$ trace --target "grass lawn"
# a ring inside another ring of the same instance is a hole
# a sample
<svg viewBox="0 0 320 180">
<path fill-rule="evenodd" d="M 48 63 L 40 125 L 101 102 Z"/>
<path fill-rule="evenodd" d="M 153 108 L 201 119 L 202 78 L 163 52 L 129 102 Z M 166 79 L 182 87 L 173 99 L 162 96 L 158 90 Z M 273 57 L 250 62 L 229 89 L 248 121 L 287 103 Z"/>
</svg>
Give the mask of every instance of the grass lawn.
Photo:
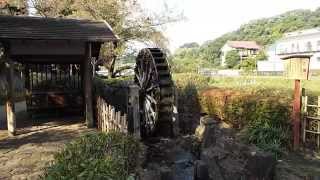
<svg viewBox="0 0 320 180">
<path fill-rule="evenodd" d="M 251 89 L 255 90 L 262 89 L 279 90 L 286 91 L 289 93 L 293 93 L 294 84 L 294 80 L 286 79 L 284 77 L 278 76 L 242 76 L 240 77 L 211 77 L 209 82 L 209 86 L 212 87 L 226 88 L 239 89 Z M 316 78 L 312 78 L 311 80 L 302 80 L 302 87 L 306 89 L 306 94 L 319 95 L 320 97 L 320 77 Z"/>
</svg>

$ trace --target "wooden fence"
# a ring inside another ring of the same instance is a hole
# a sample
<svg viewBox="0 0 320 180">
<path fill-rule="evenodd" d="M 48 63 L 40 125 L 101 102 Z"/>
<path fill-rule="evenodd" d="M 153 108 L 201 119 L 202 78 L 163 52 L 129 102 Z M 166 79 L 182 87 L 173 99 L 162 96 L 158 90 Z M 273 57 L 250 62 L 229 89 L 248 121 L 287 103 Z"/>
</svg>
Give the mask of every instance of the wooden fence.
<svg viewBox="0 0 320 180">
<path fill-rule="evenodd" d="M 319 149 L 320 147 L 320 96 L 316 97 L 312 97 L 304 96 L 302 97 L 303 101 L 303 112 L 302 131 L 302 139 L 304 143 L 312 144 L 316 144 Z"/>
<path fill-rule="evenodd" d="M 140 123 L 139 100 L 139 90 L 137 86 L 133 85 L 125 85 L 117 86 L 107 85 L 103 87 L 100 87 L 98 95 L 96 98 L 96 113 L 97 125 L 98 129 L 103 132 L 107 132 L 114 131 L 131 134 L 140 139 Z"/>
<path fill-rule="evenodd" d="M 127 115 L 120 112 L 121 111 L 116 111 L 115 107 L 114 107 L 106 102 L 102 97 L 98 96 L 97 99 L 97 113 L 98 129 L 99 129 L 104 132 L 116 131 L 124 133 L 128 133 L 128 128 Z"/>
</svg>

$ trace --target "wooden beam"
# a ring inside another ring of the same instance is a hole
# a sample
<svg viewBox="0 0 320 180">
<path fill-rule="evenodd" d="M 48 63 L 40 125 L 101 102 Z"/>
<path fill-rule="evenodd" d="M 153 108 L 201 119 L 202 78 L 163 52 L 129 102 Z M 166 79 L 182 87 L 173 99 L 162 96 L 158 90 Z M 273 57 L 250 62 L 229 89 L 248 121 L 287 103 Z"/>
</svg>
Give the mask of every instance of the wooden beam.
<svg viewBox="0 0 320 180">
<path fill-rule="evenodd" d="M 8 69 L 7 76 L 7 80 L 8 84 L 7 95 L 6 107 L 7 121 L 7 127 L 9 136 L 14 136 L 16 133 L 16 123 L 15 108 L 14 99 L 15 93 L 14 83 L 15 85 L 14 78 L 14 64 L 10 57 L 9 56 L 8 51 L 9 53 L 8 49 L 6 49 L 5 56 L 7 64 L 7 71 Z"/>
<path fill-rule="evenodd" d="M 300 132 L 301 114 L 301 91 L 300 80 L 295 79 L 294 95 L 293 112 L 293 124 L 294 142 L 294 149 L 295 151 L 299 149 L 300 141 Z"/>
<path fill-rule="evenodd" d="M 85 105 L 85 117 L 86 123 L 88 128 L 92 128 L 94 124 L 93 119 L 93 111 L 92 102 L 93 104 L 92 97 L 92 84 L 93 86 L 92 79 L 92 75 L 91 56 L 91 51 L 92 53 L 91 47 L 91 43 L 87 43 L 86 46 L 86 58 L 84 59 L 83 72 L 84 87 Z"/>
</svg>

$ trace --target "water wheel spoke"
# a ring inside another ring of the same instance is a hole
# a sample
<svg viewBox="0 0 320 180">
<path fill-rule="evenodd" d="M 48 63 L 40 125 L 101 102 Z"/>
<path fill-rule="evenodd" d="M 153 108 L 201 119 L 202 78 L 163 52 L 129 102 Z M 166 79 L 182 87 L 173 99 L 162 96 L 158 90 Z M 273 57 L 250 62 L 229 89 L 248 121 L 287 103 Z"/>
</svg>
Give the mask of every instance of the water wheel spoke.
<svg viewBox="0 0 320 180">
<path fill-rule="evenodd" d="M 138 84 L 141 88 L 142 86 L 142 81 L 139 75 L 137 74 L 135 74 L 136 78 L 138 80 Z"/>
<path fill-rule="evenodd" d="M 146 64 L 144 68 L 145 68 L 143 72 L 143 88 L 146 88 L 148 86 L 150 79 L 152 71 L 150 63 L 150 61 L 148 61 L 144 64 Z"/>
<path fill-rule="evenodd" d="M 152 125 L 153 126 L 155 122 L 155 120 L 151 115 L 150 113 L 152 112 L 152 109 L 150 105 L 151 104 L 145 103 L 145 116 L 146 116 L 148 120 L 145 122 L 149 125 Z"/>
<path fill-rule="evenodd" d="M 164 116 L 162 112 L 166 109 L 170 108 L 170 106 L 173 106 L 173 101 L 165 104 L 163 103 L 165 99 L 162 98 L 173 98 L 173 93 L 165 93 L 168 88 L 172 88 L 173 85 L 169 83 L 160 83 L 162 82 L 171 81 L 171 76 L 168 77 L 158 73 L 164 71 L 165 68 L 168 72 L 169 67 L 166 60 L 158 60 L 160 49 L 154 49 L 156 48 L 148 49 L 149 48 L 141 50 L 136 60 L 136 67 L 135 71 L 136 75 L 135 79 L 140 88 L 140 104 L 141 112 L 142 136 L 149 136 L 156 132 L 155 129 L 157 122 L 161 120 L 161 118 L 170 119 L 171 114 Z M 164 132 L 167 134 L 163 136 L 168 136 L 169 133 Z M 163 130 L 168 132 L 171 130 Z M 161 95 L 165 94 L 165 96 Z"/>
<path fill-rule="evenodd" d="M 147 74 L 145 82 L 145 87 L 147 87 L 150 80 L 152 76 L 152 71 L 153 73 L 151 63 L 149 60 L 147 69 L 146 74 Z"/>
<path fill-rule="evenodd" d="M 149 95 L 146 95 L 147 100 L 151 103 L 149 104 L 153 104 L 157 105 L 158 104 L 155 98 Z"/>
<path fill-rule="evenodd" d="M 149 93 L 157 88 L 159 88 L 159 85 L 157 84 L 153 84 L 145 90 L 147 91 L 145 92 Z"/>
</svg>

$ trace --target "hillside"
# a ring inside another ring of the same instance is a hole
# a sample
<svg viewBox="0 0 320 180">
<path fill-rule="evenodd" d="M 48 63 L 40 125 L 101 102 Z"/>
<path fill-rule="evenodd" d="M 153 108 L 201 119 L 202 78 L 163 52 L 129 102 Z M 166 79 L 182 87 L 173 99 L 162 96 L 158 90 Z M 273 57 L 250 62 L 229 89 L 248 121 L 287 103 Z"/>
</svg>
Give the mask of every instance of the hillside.
<svg viewBox="0 0 320 180">
<path fill-rule="evenodd" d="M 231 32 L 225 34 L 213 40 L 209 40 L 202 45 L 198 47 L 191 46 L 191 48 L 180 48 L 173 56 L 172 61 L 174 62 L 174 66 L 178 66 L 181 61 L 185 64 L 199 64 L 199 62 L 207 64 L 211 64 L 213 66 L 218 66 L 220 62 L 219 56 L 219 52 L 220 48 L 224 45 L 226 41 L 231 40 L 253 40 L 257 41 L 260 45 L 266 45 L 271 44 L 282 37 L 284 33 L 290 32 L 298 30 L 312 28 L 320 26 L 320 7 L 314 11 L 308 10 L 298 10 L 290 11 L 280 15 L 269 18 L 258 19 L 250 22 L 241 26 L 238 30 Z M 183 47 L 187 47 L 184 44 Z"/>
</svg>

